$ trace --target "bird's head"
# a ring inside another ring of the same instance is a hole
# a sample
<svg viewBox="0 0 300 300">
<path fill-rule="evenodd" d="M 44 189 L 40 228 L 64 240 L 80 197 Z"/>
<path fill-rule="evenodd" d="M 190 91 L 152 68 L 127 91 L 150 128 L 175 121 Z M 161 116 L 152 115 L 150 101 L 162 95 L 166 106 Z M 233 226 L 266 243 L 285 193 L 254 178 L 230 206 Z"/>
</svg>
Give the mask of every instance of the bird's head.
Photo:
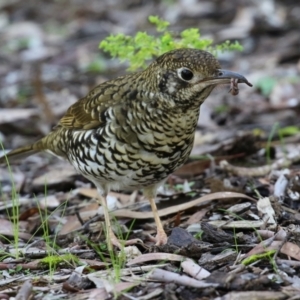
<svg viewBox="0 0 300 300">
<path fill-rule="evenodd" d="M 151 76 L 156 76 L 155 81 L 158 92 L 172 106 L 181 106 L 185 107 L 199 105 L 206 99 L 216 85 L 230 83 L 232 79 L 236 79 L 236 83 L 245 83 L 252 86 L 244 76 L 234 72 L 222 69 L 217 59 L 211 54 L 205 51 L 185 48 L 186 49 L 178 49 L 166 53 L 157 58 L 150 66 L 147 70 L 151 72 Z"/>
</svg>

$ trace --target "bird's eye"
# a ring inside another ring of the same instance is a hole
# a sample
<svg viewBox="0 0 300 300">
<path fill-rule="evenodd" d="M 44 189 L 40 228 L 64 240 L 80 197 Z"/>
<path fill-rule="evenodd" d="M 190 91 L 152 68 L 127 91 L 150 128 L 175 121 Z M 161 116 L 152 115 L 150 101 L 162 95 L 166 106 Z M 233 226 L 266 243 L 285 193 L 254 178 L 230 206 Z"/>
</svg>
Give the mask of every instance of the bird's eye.
<svg viewBox="0 0 300 300">
<path fill-rule="evenodd" d="M 193 73 L 190 69 L 186 68 L 182 68 L 178 70 L 178 74 L 181 79 L 185 81 L 189 81 L 193 78 L 194 74 Z"/>
</svg>

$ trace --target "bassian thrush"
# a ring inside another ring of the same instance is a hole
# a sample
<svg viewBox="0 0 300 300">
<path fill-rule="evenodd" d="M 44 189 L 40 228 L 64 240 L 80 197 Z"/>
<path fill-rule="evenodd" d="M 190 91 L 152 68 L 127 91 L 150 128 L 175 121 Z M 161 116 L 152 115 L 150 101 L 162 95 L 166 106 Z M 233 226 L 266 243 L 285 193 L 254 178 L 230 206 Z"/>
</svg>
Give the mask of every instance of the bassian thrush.
<svg viewBox="0 0 300 300">
<path fill-rule="evenodd" d="M 198 119 L 200 106 L 217 85 L 233 82 L 236 89 L 238 83 L 245 83 L 251 86 L 245 77 L 237 73 L 221 69 L 219 62 L 214 56 L 207 52 L 193 49 L 178 49 L 166 53 L 160 56 L 144 71 L 120 77 L 103 83 L 97 86 L 84 97 L 70 107 L 54 129 L 47 135 L 33 144 L 16 149 L 7 154 L 8 159 L 30 155 L 41 151 L 45 151 L 68 160 L 78 172 L 94 183 L 98 190 L 104 211 L 108 248 L 112 250 L 112 244 L 120 248 L 122 246 L 112 230 L 106 201 L 106 197 L 110 190 L 127 190 L 144 189 L 144 195 L 150 202 L 157 228 L 156 244 L 161 245 L 167 243 L 167 237 L 160 220 L 155 202 L 156 193 L 159 186 L 163 184 L 167 177 L 187 160 L 191 151 Z M 0 163 L 6 162 L 5 157 L 1 157 Z M 124 244 L 130 244 L 130 240 Z"/>
</svg>

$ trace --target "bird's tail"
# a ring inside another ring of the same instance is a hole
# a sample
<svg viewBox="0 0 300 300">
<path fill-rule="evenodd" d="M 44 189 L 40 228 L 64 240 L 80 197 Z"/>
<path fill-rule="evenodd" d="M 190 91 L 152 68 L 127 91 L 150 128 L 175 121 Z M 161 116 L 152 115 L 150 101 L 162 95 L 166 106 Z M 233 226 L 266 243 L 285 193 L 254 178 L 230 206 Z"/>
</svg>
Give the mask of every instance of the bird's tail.
<svg viewBox="0 0 300 300">
<path fill-rule="evenodd" d="M 23 158 L 27 156 L 29 156 L 36 153 L 40 151 L 41 150 L 35 149 L 34 150 L 33 145 L 28 145 L 30 146 L 26 146 L 18 148 L 9 152 L 0 158 L 0 164 L 2 164 L 6 162 L 11 162 L 11 161 Z"/>
<path fill-rule="evenodd" d="M 41 140 L 33 144 L 15 149 L 0 157 L 0 165 L 5 163 L 12 162 L 12 161 L 26 157 L 41 151 L 44 150 L 41 146 Z"/>
<path fill-rule="evenodd" d="M 30 145 L 18 148 L 9 152 L 5 155 L 0 158 L 0 165 L 9 162 L 29 156 L 39 152 L 46 151 L 56 156 L 67 159 L 66 150 L 64 147 L 64 142 L 60 145 L 58 144 L 62 141 L 61 136 L 64 136 L 65 132 L 65 128 L 58 127 L 47 135 L 34 143 Z"/>
</svg>

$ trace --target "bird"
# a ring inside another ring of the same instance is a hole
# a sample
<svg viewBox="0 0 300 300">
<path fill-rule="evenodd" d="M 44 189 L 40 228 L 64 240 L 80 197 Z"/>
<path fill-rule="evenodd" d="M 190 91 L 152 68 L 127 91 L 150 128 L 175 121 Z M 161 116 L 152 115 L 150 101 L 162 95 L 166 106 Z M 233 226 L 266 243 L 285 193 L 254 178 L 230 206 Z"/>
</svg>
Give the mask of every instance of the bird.
<svg viewBox="0 0 300 300">
<path fill-rule="evenodd" d="M 155 200 L 157 190 L 165 181 L 169 175 L 186 162 L 192 149 L 201 105 L 217 85 L 232 84 L 236 88 L 238 83 L 243 83 L 252 86 L 245 77 L 238 73 L 222 69 L 218 60 L 210 53 L 206 51 L 188 48 L 182 48 L 167 52 L 158 57 L 144 70 L 118 77 L 100 84 L 90 91 L 87 95 L 71 105 L 55 127 L 44 137 L 32 144 L 10 151 L 4 156 L 0 158 L 0 163 L 13 160 L 44 151 L 67 160 L 76 170 L 96 186 L 103 207 L 108 249 L 112 250 L 114 245 L 119 248 L 124 246 L 116 236 L 112 229 L 106 198 L 108 193 L 112 190 L 143 190 L 144 197 L 149 200 L 157 229 L 155 240 L 158 246 L 166 244 L 168 238 L 160 219 Z M 124 245 L 129 245 L 132 240 L 127 240 Z"/>
</svg>

